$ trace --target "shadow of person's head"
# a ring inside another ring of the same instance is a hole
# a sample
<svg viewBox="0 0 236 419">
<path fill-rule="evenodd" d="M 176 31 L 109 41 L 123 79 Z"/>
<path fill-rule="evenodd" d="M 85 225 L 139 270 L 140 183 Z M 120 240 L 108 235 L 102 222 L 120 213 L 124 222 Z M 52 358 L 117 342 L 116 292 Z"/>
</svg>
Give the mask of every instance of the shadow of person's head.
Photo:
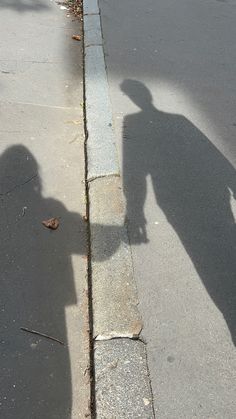
<svg viewBox="0 0 236 419">
<path fill-rule="evenodd" d="M 10 197 L 14 203 L 13 207 L 24 207 L 27 202 L 31 207 L 31 213 L 38 212 L 42 212 L 42 216 L 50 218 L 56 216 L 61 216 L 60 222 L 63 226 L 56 235 L 63 235 L 64 248 L 70 242 L 71 253 L 86 254 L 86 228 L 82 216 L 78 213 L 68 211 L 64 204 L 53 197 L 44 197 L 42 193 L 42 183 L 40 175 L 40 168 L 36 159 L 29 149 L 23 145 L 17 144 L 6 149 L 0 156 L 0 197 Z M 102 262 L 110 258 L 115 254 L 124 238 L 124 227 L 121 225 L 100 224 L 95 221 L 91 227 L 94 238 L 93 255 L 93 260 Z M 79 236 L 73 239 L 75 230 L 79 232 Z"/>
<path fill-rule="evenodd" d="M 3 153 L 0 158 L 0 194 L 4 195 L 12 191 L 19 186 L 29 183 L 30 181 L 34 179 L 34 181 L 32 184 L 32 192 L 37 193 L 41 193 L 41 181 L 38 173 L 39 169 L 38 164 L 35 158 L 29 150 L 25 146 L 18 144 L 20 145 L 14 145 L 6 149 Z"/>
<path fill-rule="evenodd" d="M 144 110 L 151 107 L 152 105 L 153 99 L 151 94 L 149 90 L 144 84 L 139 81 L 130 79 L 125 79 L 120 85 L 121 91 L 127 95 L 140 109 Z"/>
</svg>

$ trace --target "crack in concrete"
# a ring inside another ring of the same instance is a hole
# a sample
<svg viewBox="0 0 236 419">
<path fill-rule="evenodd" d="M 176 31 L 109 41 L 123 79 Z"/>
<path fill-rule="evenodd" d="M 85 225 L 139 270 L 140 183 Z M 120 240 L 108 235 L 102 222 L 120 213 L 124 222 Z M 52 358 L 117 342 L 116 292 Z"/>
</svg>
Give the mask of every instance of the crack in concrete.
<svg viewBox="0 0 236 419">
<path fill-rule="evenodd" d="M 4 193 L 0 193 L 0 196 L 6 196 L 17 189 L 22 187 L 30 182 L 38 176 L 38 173 L 32 176 L 24 182 L 20 184 L 16 185 L 12 188 Z"/>
<path fill-rule="evenodd" d="M 77 110 L 81 109 L 80 107 L 72 106 L 66 107 L 64 106 L 48 105 L 38 103 L 24 102 L 6 101 L 0 101 L 0 104 L 6 105 L 4 104 L 10 105 L 14 105 L 31 106 L 42 107 L 54 109 L 71 110 L 69 109 Z"/>
<path fill-rule="evenodd" d="M 86 182 L 91 183 L 93 181 L 97 180 L 98 179 L 104 178 L 115 177 L 120 177 L 120 174 L 116 173 L 107 173 L 109 174 L 104 174 L 96 176 L 92 176 L 86 180 L 88 181 Z"/>
</svg>

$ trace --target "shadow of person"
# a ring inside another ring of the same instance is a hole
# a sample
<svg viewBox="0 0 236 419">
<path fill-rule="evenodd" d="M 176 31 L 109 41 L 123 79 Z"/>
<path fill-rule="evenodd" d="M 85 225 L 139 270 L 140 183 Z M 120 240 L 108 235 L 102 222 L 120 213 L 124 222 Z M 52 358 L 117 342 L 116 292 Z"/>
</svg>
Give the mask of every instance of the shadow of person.
<svg viewBox="0 0 236 419">
<path fill-rule="evenodd" d="M 62 203 L 52 198 L 43 198 L 42 188 L 37 161 L 28 149 L 22 145 L 16 145 L 7 149 L 0 157 L 0 196 L 1 214 L 0 218 L 1 238 L 0 264 L 1 268 L 0 284 L 1 300 L 1 339 L 0 384 L 2 392 L 1 415 L 4 419 L 42 419 L 71 419 L 72 395 L 71 371 L 66 328 L 65 307 L 77 303 L 71 254 L 87 255 L 87 241 L 86 224 L 79 214 L 68 211 Z M 119 226 L 93 224 L 93 235 L 102 242 L 92 259 L 101 263 L 112 256 L 120 245 Z M 61 340 L 65 345 L 31 334 L 25 334 L 21 327 L 42 332 Z M 56 216 L 61 224 L 55 232 L 44 227 L 41 222 Z"/>
<path fill-rule="evenodd" d="M 28 149 L 20 144 L 7 149 L 0 157 L 1 247 L 1 384 L 2 393 L 1 416 L 7 419 L 20 418 L 70 419 L 72 396 L 70 362 L 67 341 L 67 335 L 65 319 L 65 306 L 77 304 L 71 257 L 72 253 L 86 254 L 86 238 L 85 223 L 78 214 L 69 212 L 60 202 L 50 198 L 44 198 L 41 193 L 41 185 L 37 162 Z M 44 338 L 21 331 L 19 327 L 25 327 L 43 332 L 64 341 L 65 346 Z M 57 216 L 60 221 L 60 226 L 55 232 L 42 226 L 42 220 Z"/>
<path fill-rule="evenodd" d="M 141 110 L 136 113 L 125 117 L 123 127 L 123 172 L 124 190 L 126 199 L 127 219 L 131 221 L 131 243 L 147 242 L 144 212 L 144 204 L 146 196 L 146 178 L 150 174 L 157 203 L 164 213 L 167 219 L 178 235 L 193 263 L 207 291 L 227 322 L 234 344 L 236 343 L 235 327 L 236 323 L 236 303 L 235 299 L 236 283 L 236 259 L 235 254 L 236 246 L 235 223 L 230 203 L 231 198 L 236 195 L 236 176 L 235 169 L 199 129 L 183 116 L 159 111 L 153 106 L 152 97 L 148 89 L 140 82 L 133 80 L 126 80 L 121 84 L 121 89 Z"/>
</svg>

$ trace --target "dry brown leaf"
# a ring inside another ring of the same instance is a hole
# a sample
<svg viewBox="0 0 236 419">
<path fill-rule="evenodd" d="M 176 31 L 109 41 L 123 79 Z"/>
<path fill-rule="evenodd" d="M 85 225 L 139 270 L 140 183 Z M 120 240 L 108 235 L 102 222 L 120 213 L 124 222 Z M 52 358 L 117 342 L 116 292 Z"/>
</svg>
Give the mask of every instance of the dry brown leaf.
<svg viewBox="0 0 236 419">
<path fill-rule="evenodd" d="M 79 41 L 81 41 L 81 35 L 74 35 L 73 34 L 72 39 Z"/>
<path fill-rule="evenodd" d="M 56 218 L 50 218 L 50 219 L 42 221 L 42 224 L 47 228 L 55 230 L 59 227 L 59 220 Z"/>
</svg>

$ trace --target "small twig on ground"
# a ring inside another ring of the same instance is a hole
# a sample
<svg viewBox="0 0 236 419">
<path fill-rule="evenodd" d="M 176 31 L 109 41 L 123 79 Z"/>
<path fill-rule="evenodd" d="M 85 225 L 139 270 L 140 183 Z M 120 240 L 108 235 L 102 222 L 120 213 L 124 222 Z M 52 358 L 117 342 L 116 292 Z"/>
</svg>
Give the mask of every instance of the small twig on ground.
<svg viewBox="0 0 236 419">
<path fill-rule="evenodd" d="M 46 338 L 57 342 L 64 346 L 66 344 L 60 340 L 56 338 L 46 334 L 33 330 L 23 327 L 20 328 L 20 329 L 27 332 L 41 336 Z"/>
</svg>

